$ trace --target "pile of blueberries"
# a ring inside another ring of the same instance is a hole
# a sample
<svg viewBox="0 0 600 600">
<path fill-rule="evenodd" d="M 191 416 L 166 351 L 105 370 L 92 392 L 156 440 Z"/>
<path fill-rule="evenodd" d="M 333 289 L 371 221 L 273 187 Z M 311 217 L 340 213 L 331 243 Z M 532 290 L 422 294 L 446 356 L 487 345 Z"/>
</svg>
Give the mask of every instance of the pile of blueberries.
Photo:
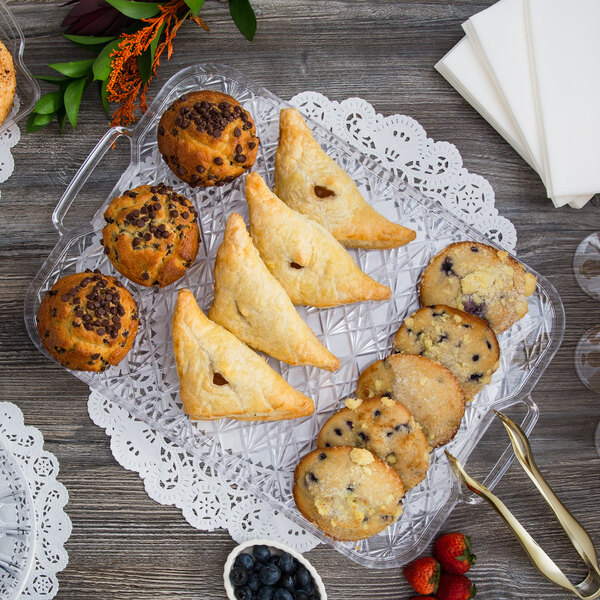
<svg viewBox="0 0 600 600">
<path fill-rule="evenodd" d="M 287 552 L 280 555 L 272 554 L 266 545 L 256 545 L 251 548 L 252 554 L 242 553 L 237 556 L 229 576 L 235 591 L 235 597 L 239 600 L 320 600 L 320 595 L 308 570 Z"/>
</svg>

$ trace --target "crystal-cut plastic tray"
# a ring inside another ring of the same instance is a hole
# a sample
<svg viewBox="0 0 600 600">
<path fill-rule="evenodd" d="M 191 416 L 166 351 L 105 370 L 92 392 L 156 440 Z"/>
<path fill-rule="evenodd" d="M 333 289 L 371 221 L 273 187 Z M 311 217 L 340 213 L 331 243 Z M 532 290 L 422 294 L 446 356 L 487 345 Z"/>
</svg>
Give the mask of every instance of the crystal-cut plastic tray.
<svg viewBox="0 0 600 600">
<path fill-rule="evenodd" d="M 261 141 L 255 168 L 272 187 L 280 108 L 289 105 L 235 70 L 221 65 L 205 64 L 187 67 L 168 81 L 132 132 L 121 128 L 110 129 L 78 171 L 52 215 L 61 237 L 29 288 L 25 305 L 25 322 L 33 342 L 45 353 L 36 330 L 35 315 L 43 295 L 62 275 L 90 268 L 118 276 L 100 247 L 103 212 L 113 196 L 140 184 L 163 181 L 196 202 L 202 239 L 197 259 L 184 279 L 162 290 L 143 288 L 125 281 L 138 303 L 141 321 L 135 344 L 121 364 L 102 373 L 72 372 L 77 377 L 177 444 L 255 494 L 351 559 L 367 567 L 384 568 L 405 564 L 428 544 L 457 502 L 465 500 L 440 448 L 433 453 L 427 479 L 405 495 L 403 517 L 379 535 L 357 543 L 335 543 L 302 518 L 295 507 L 291 492 L 294 468 L 303 455 L 314 448 L 320 425 L 354 393 L 358 375 L 368 364 L 389 354 L 392 338 L 404 318 L 418 306 L 416 286 L 422 270 L 434 254 L 453 241 L 469 239 L 490 243 L 481 234 L 313 121 L 308 123 L 324 149 L 348 171 L 371 204 L 388 218 L 416 230 L 418 238 L 403 248 L 386 251 L 350 251 L 361 268 L 371 276 L 392 289 L 391 301 L 367 302 L 326 309 L 298 307 L 299 311 L 324 344 L 340 358 L 341 366 L 334 374 L 311 367 L 292 367 L 270 358 L 267 362 L 294 386 L 315 400 L 315 414 L 303 419 L 270 423 L 250 423 L 224 419 L 216 422 L 191 422 L 182 410 L 178 395 L 179 386 L 172 346 L 170 323 L 178 288 L 190 287 L 205 312 L 213 300 L 213 266 L 228 215 L 235 210 L 247 219 L 243 176 L 224 188 L 192 189 L 175 178 L 162 161 L 156 145 L 156 127 L 161 114 L 178 97 L 194 89 L 222 90 L 239 100 L 253 115 Z M 529 433 L 537 418 L 537 407 L 528 396 L 559 346 L 565 326 L 561 300 L 549 282 L 536 273 L 539 285 L 529 301 L 529 314 L 501 337 L 501 364 L 491 383 L 467 409 L 460 432 L 447 448 L 465 462 L 492 421 L 491 409 L 519 408 L 526 414 L 521 425 Z M 130 164 L 89 223 L 68 230 L 63 223 L 64 216 L 100 160 L 121 135 L 131 143 Z M 510 455 L 507 449 L 490 470 L 485 483 L 492 488 L 508 468 Z"/>
</svg>

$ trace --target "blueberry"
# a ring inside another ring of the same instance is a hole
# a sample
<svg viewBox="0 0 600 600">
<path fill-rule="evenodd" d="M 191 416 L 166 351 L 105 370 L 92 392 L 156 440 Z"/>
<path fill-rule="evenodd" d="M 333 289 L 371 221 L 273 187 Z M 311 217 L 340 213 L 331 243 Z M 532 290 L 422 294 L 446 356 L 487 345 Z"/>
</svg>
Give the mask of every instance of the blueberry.
<svg viewBox="0 0 600 600">
<path fill-rule="evenodd" d="M 253 568 L 254 564 L 254 560 L 250 554 L 246 553 L 240 553 L 236 558 L 234 564 L 237 567 L 242 567 L 249 571 Z"/>
<path fill-rule="evenodd" d="M 276 566 L 280 565 L 279 564 L 280 557 L 277 555 L 273 555 L 269 558 L 268 562 L 269 564 L 273 564 Z"/>
<path fill-rule="evenodd" d="M 263 566 L 259 573 L 259 578 L 261 582 L 265 585 L 272 585 L 276 584 L 279 580 L 281 576 L 281 571 L 276 565 L 272 564 L 268 564 Z"/>
<path fill-rule="evenodd" d="M 245 586 L 246 587 L 240 587 L 235 589 L 235 597 L 239 600 L 253 600 L 254 596 L 253 592 L 252 591 L 249 587 Z"/>
<path fill-rule="evenodd" d="M 295 577 L 296 589 L 303 589 L 312 583 L 312 579 L 310 574 L 306 568 L 302 566 L 299 566 L 295 573 Z"/>
<path fill-rule="evenodd" d="M 309 597 L 304 591 L 300 590 L 296 590 L 294 593 L 294 600 L 307 600 L 310 598 Z"/>
<path fill-rule="evenodd" d="M 452 260 L 448 257 L 446 257 L 441 266 L 441 270 L 448 276 L 449 276 L 454 273 L 453 268 L 453 264 Z"/>
<path fill-rule="evenodd" d="M 469 298 L 463 302 L 463 309 L 464 311 L 479 317 L 481 318 L 485 318 L 486 311 L 487 307 L 485 301 L 480 304 L 476 302 Z"/>
<path fill-rule="evenodd" d="M 242 567 L 238 566 L 233 568 L 232 569 L 229 577 L 232 584 L 237 587 L 239 586 L 243 586 L 247 583 L 249 575 L 247 571 Z"/>
<path fill-rule="evenodd" d="M 281 589 L 276 590 L 273 596 L 273 600 L 294 600 L 292 595 L 288 590 L 279 588 Z"/>
<path fill-rule="evenodd" d="M 281 578 L 279 584 L 280 587 L 286 589 L 291 592 L 293 592 L 295 587 L 293 576 L 290 574 L 284 574 Z"/>
<path fill-rule="evenodd" d="M 283 553 L 280 558 L 278 565 L 282 572 L 287 574 L 292 573 L 295 571 L 297 564 L 293 557 L 288 553 Z"/>
<path fill-rule="evenodd" d="M 312 583 L 312 582 L 307 585 L 299 587 L 296 588 L 304 592 L 308 595 L 310 596 L 314 591 L 314 587 Z"/>
<path fill-rule="evenodd" d="M 253 551 L 254 558 L 259 561 L 265 563 L 269 561 L 271 554 L 267 546 L 263 545 L 254 546 Z"/>
<path fill-rule="evenodd" d="M 259 590 L 257 596 L 257 600 L 272 600 L 275 590 L 275 588 L 271 586 L 262 586 Z"/>
<path fill-rule="evenodd" d="M 248 584 L 248 586 L 255 592 L 257 592 L 261 585 L 258 573 L 253 572 L 249 577 Z"/>
</svg>

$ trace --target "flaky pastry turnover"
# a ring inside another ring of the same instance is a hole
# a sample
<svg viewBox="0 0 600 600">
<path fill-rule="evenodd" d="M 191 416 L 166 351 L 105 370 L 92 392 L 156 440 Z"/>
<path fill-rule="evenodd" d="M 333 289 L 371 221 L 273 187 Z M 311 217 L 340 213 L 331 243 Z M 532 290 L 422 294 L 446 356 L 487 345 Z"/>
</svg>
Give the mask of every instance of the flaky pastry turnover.
<svg viewBox="0 0 600 600">
<path fill-rule="evenodd" d="M 215 282 L 214 301 L 209 313 L 209 318 L 227 329 L 251 347 L 292 365 L 310 365 L 333 371 L 340 366 L 338 359 L 325 348 L 297 312 L 282 286 L 271 274 L 263 262 L 248 233 L 242 217 L 233 212 L 228 219 L 223 241 L 217 253 L 214 271 Z"/>
<path fill-rule="evenodd" d="M 246 197 L 249 208 L 251 237 L 269 271 L 280 283 L 294 304 L 327 307 L 367 300 L 385 300 L 391 298 L 391 289 L 378 283 L 360 270 L 350 255 L 338 241 L 322 226 L 290 208 L 269 190 L 262 178 L 256 173 L 249 173 L 246 178 Z"/>
<path fill-rule="evenodd" d="M 312 400 L 293 388 L 258 355 L 226 329 L 208 319 L 198 305 L 191 291 L 183 288 L 179 292 L 173 319 L 173 331 L 174 351 L 180 383 L 180 394 L 185 412 L 194 420 L 212 420 L 226 417 L 251 421 L 255 420 L 270 421 L 296 418 L 311 415 L 314 411 L 314 405 Z"/>
<path fill-rule="evenodd" d="M 274 193 L 290 207 L 320 224 L 346 247 L 369 249 L 383 249 L 399 247 L 415 239 L 414 231 L 388 220 L 371 207 L 365 200 L 353 180 L 330 156 L 325 153 L 296 109 L 288 108 L 280 112 L 280 135 L 276 156 Z"/>
</svg>

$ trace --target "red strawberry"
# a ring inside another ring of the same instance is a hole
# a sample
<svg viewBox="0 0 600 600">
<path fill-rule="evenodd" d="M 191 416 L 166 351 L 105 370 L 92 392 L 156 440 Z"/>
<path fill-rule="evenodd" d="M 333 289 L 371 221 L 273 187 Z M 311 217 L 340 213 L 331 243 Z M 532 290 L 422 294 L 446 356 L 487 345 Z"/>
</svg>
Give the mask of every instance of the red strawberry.
<svg viewBox="0 0 600 600">
<path fill-rule="evenodd" d="M 438 538 L 434 545 L 433 551 L 434 555 L 441 564 L 443 570 L 449 573 L 457 575 L 461 575 L 467 572 L 476 561 L 476 555 L 472 553 L 471 547 L 470 538 L 461 533 L 447 533 Z"/>
<path fill-rule="evenodd" d="M 412 562 L 405 567 L 403 572 L 409 584 L 420 594 L 424 595 L 435 594 L 437 589 L 440 576 L 441 568 L 439 562 L 431 557 L 422 557 Z"/>
<path fill-rule="evenodd" d="M 455 575 L 442 572 L 440 578 L 436 596 L 438 600 L 467 600 L 472 598 L 477 594 L 476 586 L 466 577 L 462 575 Z"/>
<path fill-rule="evenodd" d="M 424 596 L 420 595 L 420 596 L 413 597 L 409 600 L 435 600 L 437 599 L 433 596 Z"/>
</svg>

